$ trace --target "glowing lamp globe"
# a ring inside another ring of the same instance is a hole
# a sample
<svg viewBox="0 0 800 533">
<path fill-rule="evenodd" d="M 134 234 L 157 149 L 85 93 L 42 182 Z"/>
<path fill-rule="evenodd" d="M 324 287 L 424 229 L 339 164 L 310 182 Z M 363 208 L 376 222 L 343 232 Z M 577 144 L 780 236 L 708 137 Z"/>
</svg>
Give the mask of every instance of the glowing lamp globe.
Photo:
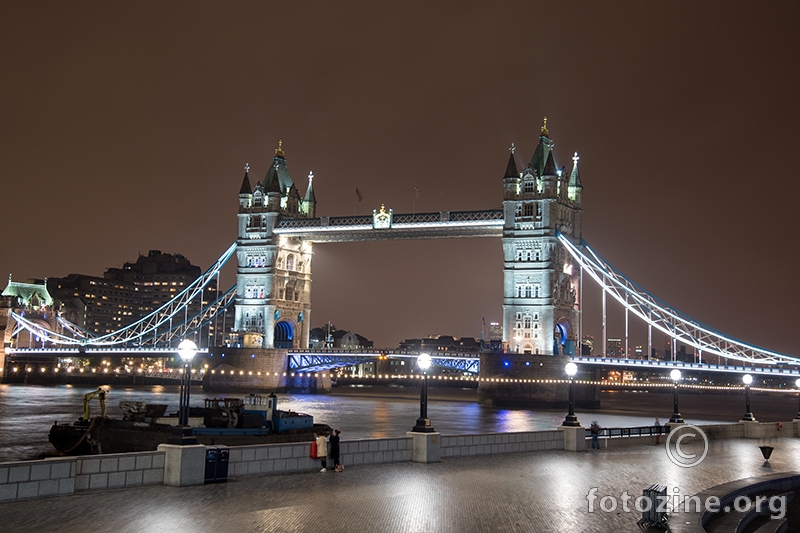
<svg viewBox="0 0 800 533">
<path fill-rule="evenodd" d="M 795 383 L 798 388 L 800 388 L 800 378 L 798 378 Z"/>
<path fill-rule="evenodd" d="M 752 383 L 753 379 L 751 375 L 749 374 L 745 374 L 742 379 L 744 383 L 744 384 L 749 386 Z"/>
<path fill-rule="evenodd" d="M 681 378 L 681 374 L 680 370 L 676 369 L 673 369 L 670 374 L 671 379 L 676 382 L 680 380 Z"/>
<path fill-rule="evenodd" d="M 420 369 L 424 371 L 428 369 L 431 365 L 431 359 L 430 355 L 426 353 L 423 353 L 418 356 L 417 363 Z"/>
<path fill-rule="evenodd" d="M 195 343 L 188 339 L 184 339 L 178 346 L 177 350 L 180 357 L 183 362 L 188 363 L 192 360 L 195 355 L 197 351 L 197 347 Z"/>
<path fill-rule="evenodd" d="M 576 374 L 578 369 L 577 365 L 573 362 L 570 362 L 565 365 L 565 371 L 567 375 L 571 378 L 573 378 Z"/>
</svg>

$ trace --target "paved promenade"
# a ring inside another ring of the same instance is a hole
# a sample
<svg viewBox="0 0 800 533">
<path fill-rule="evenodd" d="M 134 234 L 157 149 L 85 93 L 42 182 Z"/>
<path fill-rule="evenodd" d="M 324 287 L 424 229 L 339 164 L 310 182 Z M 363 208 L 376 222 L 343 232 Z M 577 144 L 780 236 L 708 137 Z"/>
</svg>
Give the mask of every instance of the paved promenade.
<svg viewBox="0 0 800 533">
<path fill-rule="evenodd" d="M 105 491 L 70 496 L 0 504 L 0 519 L 3 533 L 32 532 L 85 533 L 89 531 L 219 533 L 274 532 L 364 533 L 385 532 L 637 532 L 640 514 L 633 509 L 627 513 L 621 509 L 623 490 L 634 498 L 651 483 L 666 484 L 671 495 L 676 486 L 682 495 L 691 495 L 709 487 L 737 479 L 800 469 L 800 438 L 765 440 L 742 439 L 712 441 L 707 458 L 695 468 L 682 468 L 671 463 L 663 446 L 646 446 L 576 453 L 557 451 L 448 459 L 436 464 L 402 463 L 348 468 L 342 473 L 313 473 L 233 479 L 223 484 L 179 488 L 160 486 Z M 599 498 L 612 495 L 620 503 L 616 511 L 610 513 L 599 510 Z M 769 464 L 764 462 L 757 445 L 768 443 L 776 447 Z M 597 487 L 594 512 L 588 512 L 587 493 Z"/>
</svg>

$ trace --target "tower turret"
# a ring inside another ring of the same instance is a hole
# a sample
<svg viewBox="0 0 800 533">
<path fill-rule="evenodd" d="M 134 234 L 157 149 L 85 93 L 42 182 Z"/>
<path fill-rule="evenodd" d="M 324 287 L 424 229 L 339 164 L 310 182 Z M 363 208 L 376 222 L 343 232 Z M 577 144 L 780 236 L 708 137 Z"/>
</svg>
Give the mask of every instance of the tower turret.
<svg viewBox="0 0 800 533">
<path fill-rule="evenodd" d="M 580 207 L 568 197 L 569 180 L 564 170 L 557 167 L 546 118 L 531 162 L 515 181 L 507 170 L 504 180 L 504 214 L 505 218 L 503 238 L 504 262 L 503 337 L 508 350 L 512 352 L 548 355 L 577 354 L 579 313 L 574 301 L 581 281 L 577 270 L 558 242 L 558 232 L 580 239 Z"/>
<path fill-rule="evenodd" d="M 281 220 L 309 216 L 288 171 L 282 142 L 279 142 L 270 166 L 262 182 L 257 183 L 253 191 L 248 192 L 250 185 L 247 174 L 240 193 L 239 234 L 237 253 L 238 263 L 234 329 L 242 346 L 269 348 L 304 348 L 308 346 L 308 323 L 306 319 L 310 314 L 311 263 L 313 254 L 311 245 L 296 237 L 284 237 L 274 232 Z M 314 191 L 310 187 L 305 196 L 315 205 Z"/>
<path fill-rule="evenodd" d="M 245 167 L 245 172 L 242 184 L 239 193 L 239 202 L 240 208 L 246 208 L 250 206 L 252 201 L 252 191 L 250 182 L 249 177 L 249 163 L 246 163 Z"/>
<path fill-rule="evenodd" d="M 316 201 L 315 194 L 313 188 L 313 180 L 314 176 L 312 171 L 310 171 L 308 177 L 308 184 L 306 193 L 305 197 L 303 201 L 304 210 L 307 217 L 311 218 L 315 217 Z"/>
<path fill-rule="evenodd" d="M 508 199 L 512 198 L 519 193 L 520 183 L 520 173 L 518 172 L 515 160 L 515 146 L 513 141 L 509 149 L 509 158 L 503 179 L 504 185 L 504 198 Z"/>
<path fill-rule="evenodd" d="M 579 206 L 581 205 L 582 197 L 582 188 L 578 167 L 579 156 L 576 150 L 573 157 L 573 167 L 569 178 L 568 189 L 568 199 L 574 202 Z"/>
</svg>

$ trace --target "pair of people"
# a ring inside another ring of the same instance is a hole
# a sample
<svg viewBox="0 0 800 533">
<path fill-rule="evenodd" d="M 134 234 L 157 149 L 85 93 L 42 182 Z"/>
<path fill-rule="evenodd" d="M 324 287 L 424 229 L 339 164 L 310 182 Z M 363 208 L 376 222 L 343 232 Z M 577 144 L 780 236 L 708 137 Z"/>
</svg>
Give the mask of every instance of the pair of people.
<svg viewBox="0 0 800 533">
<path fill-rule="evenodd" d="M 336 429 L 327 441 L 324 434 L 316 435 L 317 457 L 320 459 L 322 468 L 321 468 L 320 472 L 327 472 L 328 442 L 330 442 L 330 455 L 335 469 L 341 464 L 339 458 L 340 448 L 339 444 L 340 438 L 340 430 Z"/>
</svg>

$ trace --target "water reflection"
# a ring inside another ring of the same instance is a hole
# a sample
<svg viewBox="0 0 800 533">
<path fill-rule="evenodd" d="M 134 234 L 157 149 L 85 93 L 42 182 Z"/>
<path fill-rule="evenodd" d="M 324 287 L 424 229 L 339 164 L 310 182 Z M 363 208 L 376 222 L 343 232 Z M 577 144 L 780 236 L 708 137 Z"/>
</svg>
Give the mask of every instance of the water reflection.
<svg viewBox="0 0 800 533">
<path fill-rule="evenodd" d="M 52 422 L 71 423 L 82 414 L 83 395 L 97 388 L 86 386 L 41 386 L 0 383 L 0 417 L 3 427 L 0 437 L 0 461 L 31 459 L 45 453 L 52 454 L 53 449 L 46 438 Z M 419 413 L 419 400 L 415 397 L 354 396 L 278 394 L 278 408 L 311 414 L 315 420 L 341 430 L 343 440 L 404 436 L 414 425 Z M 564 410 L 529 410 L 505 409 L 480 405 L 473 401 L 465 401 L 430 399 L 428 406 L 428 415 L 437 431 L 443 434 L 464 434 L 548 430 L 556 428 L 564 421 Z M 179 409 L 179 386 L 129 386 L 111 389 L 107 400 L 108 416 L 121 417 L 122 413 L 118 406 L 120 401 L 138 401 L 168 405 L 167 411 L 173 413 Z M 651 413 L 646 411 L 640 416 L 636 414 L 609 414 L 601 412 L 577 412 L 578 419 L 584 426 L 596 418 L 604 428 L 651 425 L 654 415 L 663 415 L 656 406 Z M 191 391 L 192 405 L 200 405 L 204 397 L 212 397 L 194 386 Z M 91 404 L 92 413 L 98 413 L 98 404 Z M 220 397 L 242 395 L 216 394 Z M 694 418 L 695 423 L 703 422 Z"/>
<path fill-rule="evenodd" d="M 530 426 L 529 422 L 533 415 L 532 411 L 514 410 L 499 410 L 496 414 L 498 429 L 501 432 L 512 432 L 529 431 Z"/>
</svg>

